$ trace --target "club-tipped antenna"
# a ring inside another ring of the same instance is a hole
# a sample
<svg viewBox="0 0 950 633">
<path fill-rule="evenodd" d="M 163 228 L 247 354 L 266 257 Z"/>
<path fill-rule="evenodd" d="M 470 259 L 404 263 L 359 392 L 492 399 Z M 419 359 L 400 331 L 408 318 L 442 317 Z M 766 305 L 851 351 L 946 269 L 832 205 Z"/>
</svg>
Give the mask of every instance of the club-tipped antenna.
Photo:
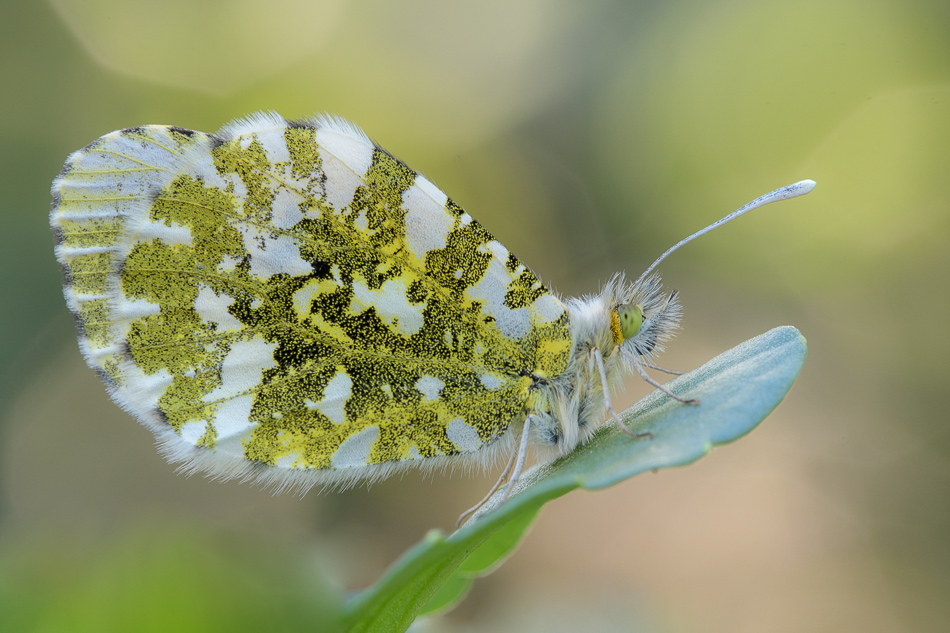
<svg viewBox="0 0 950 633">
<path fill-rule="evenodd" d="M 778 189 L 756 199 L 710 225 L 682 240 L 670 248 L 654 261 L 648 269 L 640 275 L 633 285 L 637 285 L 667 257 L 679 248 L 701 236 L 755 209 L 774 202 L 790 199 L 807 194 L 815 188 L 816 182 L 810 179 L 806 179 Z"/>
</svg>

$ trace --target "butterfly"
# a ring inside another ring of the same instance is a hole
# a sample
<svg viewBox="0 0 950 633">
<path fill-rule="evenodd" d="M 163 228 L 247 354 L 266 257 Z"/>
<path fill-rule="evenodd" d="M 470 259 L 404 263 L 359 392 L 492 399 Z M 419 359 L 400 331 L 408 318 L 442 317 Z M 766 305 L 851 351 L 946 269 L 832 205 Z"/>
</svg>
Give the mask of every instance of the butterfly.
<svg viewBox="0 0 950 633">
<path fill-rule="evenodd" d="M 434 184 L 378 146 L 357 126 L 329 114 L 294 122 L 269 112 L 230 122 L 214 135 L 172 126 L 143 126 L 111 132 L 70 156 L 54 183 L 51 219 L 67 305 L 77 319 L 81 354 L 104 382 L 111 398 L 155 434 L 162 454 L 190 471 L 257 481 L 277 488 L 346 487 L 361 481 L 372 482 L 409 468 L 489 467 L 505 456 L 508 463 L 498 483 L 518 481 L 530 445 L 546 460 L 568 453 L 588 440 L 607 419 L 632 435 L 615 414 L 609 397 L 626 375 L 635 374 L 682 403 L 697 403 L 670 393 L 645 372 L 676 330 L 682 312 L 675 293 L 664 290 L 654 267 L 680 246 L 762 204 L 806 194 L 815 184 L 804 180 L 766 195 L 673 246 L 632 283 L 619 273 L 594 295 L 562 299 L 547 289 L 533 272 Z"/>
</svg>

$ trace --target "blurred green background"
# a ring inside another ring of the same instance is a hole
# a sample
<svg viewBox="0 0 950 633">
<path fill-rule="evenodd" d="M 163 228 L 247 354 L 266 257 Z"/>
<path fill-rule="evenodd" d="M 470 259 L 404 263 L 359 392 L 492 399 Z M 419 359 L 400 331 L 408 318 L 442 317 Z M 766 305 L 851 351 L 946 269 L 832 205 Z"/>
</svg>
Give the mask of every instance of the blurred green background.
<svg viewBox="0 0 950 633">
<path fill-rule="evenodd" d="M 548 507 L 521 550 L 453 612 L 419 627 L 427 631 L 946 631 L 950 626 L 950 431 L 948 420 L 950 272 L 950 5 L 940 0 L 486 1 L 475 3 L 270 0 L 266 2 L 5 1 L 0 4 L 0 478 L 0 631 L 319 630 L 334 595 L 367 585 L 430 527 L 446 528 L 485 491 L 493 476 L 423 478 L 416 475 L 340 495 L 277 496 L 247 485 L 178 476 L 155 452 L 150 434 L 112 404 L 78 352 L 47 222 L 50 183 L 69 153 L 111 130 L 146 123 L 172 124 L 211 132 L 235 117 L 268 108 L 292 119 L 327 110 L 357 122 L 379 143 L 437 183 L 561 294 L 591 293 L 618 269 L 635 276 L 672 243 L 762 193 L 805 177 L 820 183 L 807 198 L 768 207 L 685 248 L 661 267 L 667 284 L 682 291 L 686 325 L 661 362 L 685 370 L 775 325 L 795 324 L 809 340 L 810 358 L 785 404 L 754 434 L 691 467 L 640 478 L 603 493 L 574 493 Z M 619 404 L 624 407 L 649 390 L 633 379 Z"/>
</svg>

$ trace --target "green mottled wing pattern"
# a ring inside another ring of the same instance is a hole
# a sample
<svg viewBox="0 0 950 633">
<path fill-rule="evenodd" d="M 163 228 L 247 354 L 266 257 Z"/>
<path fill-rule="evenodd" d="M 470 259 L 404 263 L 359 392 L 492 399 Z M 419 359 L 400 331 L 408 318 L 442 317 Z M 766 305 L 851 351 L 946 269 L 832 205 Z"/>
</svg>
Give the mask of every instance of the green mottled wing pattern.
<svg viewBox="0 0 950 633">
<path fill-rule="evenodd" d="M 533 384 L 563 374 L 570 358 L 571 338 L 564 306 L 501 244 L 430 182 L 370 142 L 356 126 L 330 116 L 294 123 L 268 113 L 231 123 L 213 135 L 162 125 L 112 132 L 71 157 L 53 187 L 52 225 L 57 237 L 57 256 L 65 271 L 67 303 L 78 319 L 83 356 L 101 375 L 114 399 L 154 431 L 170 457 L 221 476 L 256 474 L 277 483 L 336 483 L 384 476 L 389 468 L 423 459 L 471 455 L 492 444 L 533 409 Z"/>
</svg>

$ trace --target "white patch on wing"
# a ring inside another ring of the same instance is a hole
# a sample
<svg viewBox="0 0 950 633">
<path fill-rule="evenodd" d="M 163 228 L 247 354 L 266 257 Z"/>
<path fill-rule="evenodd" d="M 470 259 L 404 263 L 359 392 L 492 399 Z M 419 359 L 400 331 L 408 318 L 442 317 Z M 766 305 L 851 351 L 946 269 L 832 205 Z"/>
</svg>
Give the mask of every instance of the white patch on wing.
<svg viewBox="0 0 950 633">
<path fill-rule="evenodd" d="M 233 185 L 232 193 L 233 197 L 239 201 L 246 201 L 248 193 L 247 188 L 242 178 L 236 174 L 226 174 L 225 179 Z"/>
<path fill-rule="evenodd" d="M 318 127 L 316 135 L 316 139 L 319 147 L 323 170 L 326 177 L 325 191 L 327 200 L 336 210 L 342 210 L 350 204 L 357 188 L 364 184 L 363 178 L 372 163 L 374 148 L 367 140 L 334 128 Z"/>
<path fill-rule="evenodd" d="M 509 250 L 496 240 L 491 240 L 486 246 L 489 252 L 498 260 L 502 263 L 506 265 L 509 255 Z M 480 246 L 478 250 L 482 250 Z"/>
<path fill-rule="evenodd" d="M 159 400 L 173 380 L 172 376 L 165 368 L 146 375 L 138 365 L 130 361 L 124 361 L 121 366 L 120 372 L 124 377 L 126 385 L 122 390 L 123 396 L 135 404 L 136 410 L 157 409 Z"/>
<path fill-rule="evenodd" d="M 227 189 L 228 181 L 223 178 L 219 173 L 215 165 L 210 151 L 208 151 L 194 154 L 194 160 L 185 173 L 190 176 L 200 178 L 206 187 L 214 187 L 224 191 Z"/>
<path fill-rule="evenodd" d="M 274 355 L 277 345 L 266 341 L 259 336 L 247 341 L 238 341 L 231 343 L 229 351 L 222 362 L 221 373 L 221 384 L 203 397 L 203 402 L 212 402 L 242 395 L 259 385 L 264 371 L 276 367 Z"/>
<path fill-rule="evenodd" d="M 223 402 L 218 406 L 214 421 L 214 426 L 217 436 L 216 449 L 243 455 L 242 441 L 257 424 L 249 420 L 253 402 L 253 396 L 248 394 L 231 398 Z"/>
<path fill-rule="evenodd" d="M 444 210 L 445 206 L 448 202 L 448 198 L 446 194 L 440 190 L 437 186 L 422 175 L 417 175 L 414 185 L 423 191 L 427 195 L 441 208 Z"/>
<path fill-rule="evenodd" d="M 421 376 L 415 386 L 418 391 L 423 394 L 426 400 L 437 400 L 441 390 L 445 385 L 444 381 L 432 376 Z"/>
<path fill-rule="evenodd" d="M 193 420 L 182 425 L 179 432 L 182 440 L 193 446 L 197 444 L 206 431 L 207 425 L 206 421 L 202 420 Z"/>
<path fill-rule="evenodd" d="M 446 196 L 425 179 L 418 177 L 414 185 L 405 191 L 403 195 L 404 208 L 407 212 L 405 217 L 407 249 L 422 260 L 429 250 L 445 248 L 448 235 L 454 225 L 455 219 L 445 209 Z M 440 194 L 441 203 L 433 199 L 432 190 Z"/>
<path fill-rule="evenodd" d="M 339 288 L 339 284 L 333 280 L 321 279 L 310 279 L 304 285 L 294 292 L 293 297 L 294 308 L 296 313 L 302 320 L 310 316 L 311 312 L 311 305 L 314 299 L 321 295 L 332 293 Z"/>
<path fill-rule="evenodd" d="M 275 461 L 275 467 L 280 468 L 293 469 L 297 467 L 296 463 L 301 460 L 301 454 L 297 451 L 292 451 L 294 452 L 279 456 Z"/>
<path fill-rule="evenodd" d="M 361 211 L 354 220 L 354 226 L 359 230 L 363 232 L 368 231 L 368 222 L 365 211 Z"/>
<path fill-rule="evenodd" d="M 485 304 L 485 312 L 494 316 L 496 325 L 503 335 L 510 339 L 516 340 L 521 338 L 527 334 L 531 326 L 530 316 L 526 308 L 520 308 L 513 310 L 504 305 L 508 285 L 511 279 L 502 265 L 498 260 L 492 259 L 482 279 L 475 285 L 466 291 L 471 299 L 481 301 Z"/>
<path fill-rule="evenodd" d="M 203 321 L 215 325 L 218 331 L 234 330 L 242 328 L 242 323 L 227 311 L 234 302 L 234 298 L 226 294 L 218 295 L 209 287 L 203 284 L 199 284 L 199 290 L 194 305 L 195 310 Z"/>
<path fill-rule="evenodd" d="M 159 314 L 161 310 L 161 305 L 144 299 L 133 299 L 123 298 L 118 303 L 114 313 L 116 321 L 129 321 L 154 315 Z"/>
<path fill-rule="evenodd" d="M 275 227 L 279 229 L 289 229 L 295 225 L 303 219 L 303 214 L 300 209 L 299 205 L 301 200 L 299 195 L 292 191 L 284 187 L 279 187 L 276 192 L 272 205 L 272 222 Z"/>
<path fill-rule="evenodd" d="M 538 298 L 533 305 L 536 317 L 541 325 L 554 322 L 564 314 L 565 308 L 557 298 L 550 294 L 546 293 Z"/>
<path fill-rule="evenodd" d="M 502 386 L 502 381 L 496 376 L 492 374 L 483 374 L 479 376 L 481 384 L 486 388 L 490 390 L 495 390 Z"/>
<path fill-rule="evenodd" d="M 371 307 L 375 308 L 380 319 L 392 326 L 394 321 L 398 321 L 397 328 L 400 333 L 410 335 L 419 331 L 423 324 L 423 311 L 426 303 L 410 304 L 407 297 L 408 290 L 402 280 L 396 279 L 387 280 L 378 291 L 369 289 L 362 278 L 355 278 L 353 282 L 353 297 L 350 309 L 353 314 L 359 314 Z"/>
<path fill-rule="evenodd" d="M 474 452 L 482 446 L 482 442 L 475 428 L 470 425 L 465 423 L 461 418 L 455 418 L 448 423 L 446 430 L 446 436 L 461 452 Z"/>
<path fill-rule="evenodd" d="M 330 381 L 324 389 L 324 396 L 320 402 L 315 402 L 309 399 L 305 400 L 304 404 L 311 410 L 319 410 L 333 422 L 339 425 L 345 421 L 345 413 L 344 408 L 351 395 L 352 379 L 345 373 L 340 370 Z"/>
<path fill-rule="evenodd" d="M 308 274 L 312 272 L 312 266 L 302 259 L 299 248 L 294 239 L 286 235 L 276 235 L 263 231 L 257 227 L 245 222 L 238 222 L 234 224 L 242 235 L 245 249 L 248 255 L 251 274 L 262 279 L 267 279 L 276 274 L 283 273 L 292 276 L 299 276 Z"/>
<path fill-rule="evenodd" d="M 229 272 L 235 269 L 237 264 L 241 262 L 241 258 L 227 254 L 222 256 L 221 262 L 217 265 L 217 270 L 221 272 Z"/>
<path fill-rule="evenodd" d="M 166 126 L 146 126 L 133 133 L 120 130 L 107 134 L 87 148 L 74 152 L 68 157 L 67 162 L 71 167 L 70 172 L 57 178 L 55 184 L 70 188 L 91 186 L 98 190 L 115 190 L 120 182 L 123 193 L 137 197 L 150 191 L 162 177 L 156 174 L 161 171 L 177 172 L 179 155 L 173 148 L 176 144 Z M 94 176 L 94 183 L 89 183 L 80 175 L 84 174 Z M 118 202 L 119 208 L 126 205 L 122 202 Z M 64 209 L 59 208 L 56 213 L 63 213 Z"/>
<path fill-rule="evenodd" d="M 276 163 L 285 163 L 291 160 L 289 152 L 284 134 L 287 129 L 284 127 L 264 130 L 256 133 L 257 140 L 261 143 L 268 161 L 273 165 Z"/>
<path fill-rule="evenodd" d="M 366 465 L 373 445 L 378 438 L 379 430 L 377 426 L 370 426 L 347 438 L 333 456 L 330 463 L 333 468 L 348 468 L 361 467 Z"/>
<path fill-rule="evenodd" d="M 168 245 L 172 245 L 181 244 L 189 247 L 193 246 L 192 236 L 190 227 L 181 225 L 173 222 L 169 225 L 162 221 L 145 221 L 138 227 L 136 239 L 139 242 L 146 242 L 156 239 Z"/>
</svg>

